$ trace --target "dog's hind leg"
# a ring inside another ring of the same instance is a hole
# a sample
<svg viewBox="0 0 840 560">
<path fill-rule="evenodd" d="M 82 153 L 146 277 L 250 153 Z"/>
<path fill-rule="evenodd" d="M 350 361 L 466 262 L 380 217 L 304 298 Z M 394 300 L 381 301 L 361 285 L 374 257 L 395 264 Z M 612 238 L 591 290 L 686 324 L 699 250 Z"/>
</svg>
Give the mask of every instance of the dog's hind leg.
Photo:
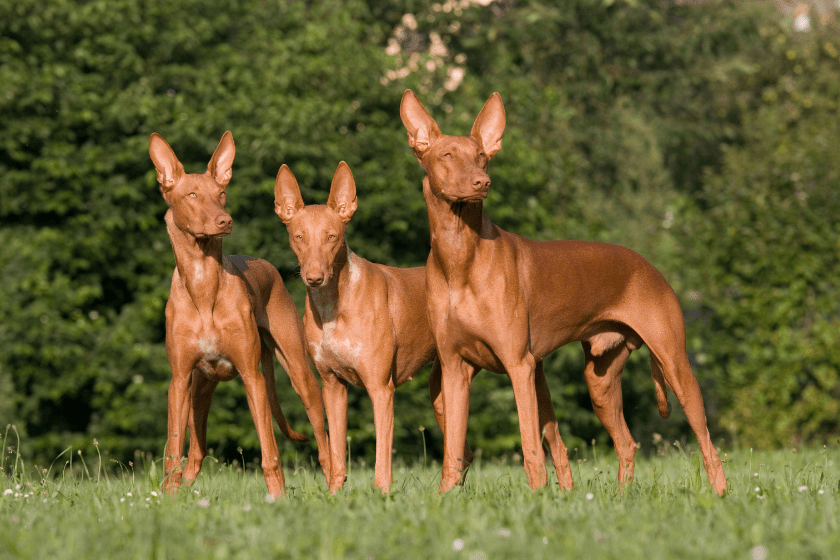
<svg viewBox="0 0 840 560">
<path fill-rule="evenodd" d="M 634 457 L 637 446 L 628 428 L 623 412 L 623 404 L 621 382 L 623 368 L 631 352 L 626 343 L 619 344 L 599 355 L 593 355 L 592 346 L 589 342 L 582 342 L 585 354 L 585 377 L 595 413 L 611 437 L 619 460 L 619 469 L 618 474 L 619 486 L 632 482 L 634 475 Z"/>
<path fill-rule="evenodd" d="M 667 356 L 668 360 L 659 357 L 658 353 L 651 346 L 651 365 L 654 371 L 659 370 L 667 386 L 671 388 L 683 409 L 687 419 L 698 440 L 703 458 L 703 464 L 710 482 L 714 490 L 720 495 L 727 491 L 727 483 L 723 467 L 709 434 L 703 400 L 698 383 L 691 369 L 687 356 L 684 351 L 674 352 Z"/>
</svg>

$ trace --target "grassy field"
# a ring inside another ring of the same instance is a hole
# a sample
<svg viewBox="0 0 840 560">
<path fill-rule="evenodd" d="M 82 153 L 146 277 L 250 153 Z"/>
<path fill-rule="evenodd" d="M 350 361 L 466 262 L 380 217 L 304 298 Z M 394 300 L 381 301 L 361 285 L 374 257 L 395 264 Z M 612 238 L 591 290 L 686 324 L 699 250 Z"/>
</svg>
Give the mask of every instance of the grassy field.
<svg viewBox="0 0 840 560">
<path fill-rule="evenodd" d="M 462 558 L 471 559 L 516 558 L 729 559 L 836 558 L 840 549 L 840 512 L 838 475 L 840 452 L 837 448 L 765 452 L 729 451 L 726 469 L 731 492 L 722 499 L 712 494 L 696 454 L 672 448 L 666 457 L 638 458 L 635 484 L 621 494 L 615 481 L 616 461 L 612 452 L 588 450 L 584 455 L 572 458 L 576 490 L 566 494 L 554 483 L 542 491 L 530 492 L 520 464 L 478 462 L 472 469 L 466 487 L 438 497 L 439 466 L 396 466 L 392 495 L 384 496 L 372 489 L 372 471 L 355 465 L 342 494 L 332 497 L 325 489 L 323 476 L 311 468 L 286 467 L 288 499 L 267 500 L 263 478 L 258 472 L 208 460 L 196 484 L 172 497 L 160 496 L 160 462 L 100 470 L 97 457 L 60 456 L 48 474 L 24 464 L 8 447 L 2 464 L 7 474 L 0 482 L 0 559 L 57 559 L 304 558 Z"/>
</svg>

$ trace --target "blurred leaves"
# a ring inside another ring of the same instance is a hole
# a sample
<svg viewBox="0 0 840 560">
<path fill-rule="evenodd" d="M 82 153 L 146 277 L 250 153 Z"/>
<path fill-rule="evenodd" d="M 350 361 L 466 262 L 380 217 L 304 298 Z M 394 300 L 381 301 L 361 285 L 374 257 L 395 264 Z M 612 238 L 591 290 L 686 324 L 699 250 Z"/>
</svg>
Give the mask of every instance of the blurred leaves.
<svg viewBox="0 0 840 560">
<path fill-rule="evenodd" d="M 716 392 L 725 410 L 720 421 L 734 436 L 752 444 L 768 447 L 803 441 L 825 441 L 837 434 L 840 406 L 837 373 L 840 363 L 838 348 L 838 276 L 840 269 L 836 220 L 840 207 L 837 189 L 840 176 L 836 155 L 840 134 L 836 114 L 840 83 L 836 78 L 840 65 L 831 47 L 838 38 L 818 35 L 792 38 L 771 27 L 760 29 L 770 51 L 745 68 L 732 70 L 728 79 L 743 90 L 738 99 L 743 110 L 743 143 L 724 150 L 724 167 L 720 174 L 708 175 L 699 202 L 703 209 L 687 233 L 708 250 L 691 255 L 686 264 L 697 273 L 705 315 L 701 347 L 713 358 L 709 367 L 722 382 Z"/>
</svg>

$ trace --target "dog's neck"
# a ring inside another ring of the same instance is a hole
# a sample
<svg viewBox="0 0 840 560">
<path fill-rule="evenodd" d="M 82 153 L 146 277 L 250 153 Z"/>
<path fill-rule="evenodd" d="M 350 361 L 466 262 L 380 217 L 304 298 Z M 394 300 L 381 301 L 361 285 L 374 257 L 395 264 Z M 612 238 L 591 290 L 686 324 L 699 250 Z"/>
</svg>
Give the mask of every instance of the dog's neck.
<svg viewBox="0 0 840 560">
<path fill-rule="evenodd" d="M 211 315 L 219 290 L 224 267 L 221 237 L 203 238 L 197 238 L 193 235 L 180 229 L 176 226 L 170 208 L 164 217 L 171 242 L 179 275 L 189 295 L 202 317 L 202 322 Z"/>
<path fill-rule="evenodd" d="M 359 277 L 358 264 L 353 261 L 357 258 L 350 248 L 345 238 L 339 251 L 333 263 L 333 269 L 329 281 L 318 287 L 307 287 L 307 293 L 312 306 L 313 315 L 321 324 L 335 321 L 340 311 L 339 301 L 342 293 L 352 290 Z"/>
<path fill-rule="evenodd" d="M 434 195 L 427 175 L 423 182 L 423 190 L 428 211 L 431 237 L 431 250 L 433 257 L 450 283 L 466 276 L 479 251 L 482 241 L 489 237 L 493 226 L 484 214 L 482 201 L 453 202 Z"/>
</svg>

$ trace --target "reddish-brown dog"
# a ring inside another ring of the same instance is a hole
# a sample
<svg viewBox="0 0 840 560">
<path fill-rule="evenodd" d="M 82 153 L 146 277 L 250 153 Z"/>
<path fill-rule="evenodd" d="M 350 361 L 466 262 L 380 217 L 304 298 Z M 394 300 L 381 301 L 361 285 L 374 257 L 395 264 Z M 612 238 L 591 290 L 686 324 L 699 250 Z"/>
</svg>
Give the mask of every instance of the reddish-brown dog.
<svg viewBox="0 0 840 560">
<path fill-rule="evenodd" d="M 285 485 L 272 423 L 272 413 L 284 434 L 294 441 L 308 441 L 307 437 L 292 430 L 283 415 L 277 399 L 272 358 L 272 350 L 288 374 L 313 426 L 319 450 L 319 460 L 326 476 L 330 477 L 329 444 L 324 425 L 324 408 L 318 384 L 307 362 L 301 320 L 277 270 L 267 261 L 245 256 L 223 255 L 221 239 L 232 231 L 232 219 L 225 209 L 226 196 L 225 189 L 230 179 L 235 150 L 231 133 L 226 131 L 214 153 L 205 174 L 187 174 L 167 142 L 157 133 L 151 135 L 149 149 L 163 196 L 169 206 L 165 218 L 176 261 L 166 313 L 166 347 L 173 375 L 168 393 L 168 438 L 166 448 L 164 490 L 175 493 L 181 482 L 183 450 L 187 423 L 191 436 L 185 479 L 192 482 L 197 476 L 206 453 L 207 418 L 213 393 L 219 381 L 232 379 L 239 373 L 244 381 L 249 406 L 256 425 L 262 452 L 262 465 L 269 493 L 277 497 L 285 493 Z"/>
<path fill-rule="evenodd" d="M 460 457 L 465 439 L 471 380 L 480 368 L 509 374 L 519 415 L 525 469 L 532 489 L 546 484 L 544 456 L 540 441 L 540 425 L 552 432 L 550 402 L 541 362 L 550 351 L 573 341 L 581 341 L 585 354 L 585 375 L 596 414 L 612 437 L 619 460 L 619 481 L 632 481 L 636 445 L 624 420 L 620 381 L 623 367 L 631 352 L 646 343 L 650 349 L 652 370 L 661 416 L 669 416 L 666 386 L 674 391 L 700 444 L 705 470 L 716 493 L 723 494 L 727 487 L 723 467 L 708 433 L 702 395 L 687 359 L 683 316 L 678 300 L 661 274 L 641 256 L 627 248 L 601 243 L 573 241 L 533 241 L 499 229 L 483 214 L 483 203 L 491 183 L 487 171 L 489 159 L 500 150 L 506 117 L 499 93 L 493 93 L 478 116 L 468 137 L 444 135 L 412 91 L 406 90 L 401 103 L 401 118 L 408 132 L 408 141 L 426 174 L 423 185 L 431 232 L 431 251 L 427 264 L 427 293 L 430 321 L 442 367 L 442 389 L 445 420 L 443 474 L 440 488 L 443 492 L 458 484 L 464 465 Z"/>
<path fill-rule="evenodd" d="M 332 473 L 330 488 L 334 492 L 343 486 L 346 474 L 347 383 L 366 388 L 373 404 L 376 440 L 375 485 L 387 493 L 392 481 L 391 461 L 394 419 L 393 400 L 395 388 L 410 380 L 420 368 L 434 359 L 436 352 L 427 317 L 424 267 L 401 269 L 372 263 L 354 254 L 349 248 L 345 235 L 346 226 L 357 207 L 355 182 L 349 167 L 341 161 L 334 175 L 327 205 L 304 205 L 296 179 L 286 164 L 280 168 L 275 185 L 275 211 L 287 227 L 291 246 L 300 264 L 300 274 L 307 288 L 304 323 L 309 352 L 322 378 L 324 400 L 331 433 Z M 430 391 L 439 423 L 442 416 L 440 397 L 440 367 L 436 360 L 430 378 Z M 465 454 L 471 454 L 465 443 Z"/>
</svg>

